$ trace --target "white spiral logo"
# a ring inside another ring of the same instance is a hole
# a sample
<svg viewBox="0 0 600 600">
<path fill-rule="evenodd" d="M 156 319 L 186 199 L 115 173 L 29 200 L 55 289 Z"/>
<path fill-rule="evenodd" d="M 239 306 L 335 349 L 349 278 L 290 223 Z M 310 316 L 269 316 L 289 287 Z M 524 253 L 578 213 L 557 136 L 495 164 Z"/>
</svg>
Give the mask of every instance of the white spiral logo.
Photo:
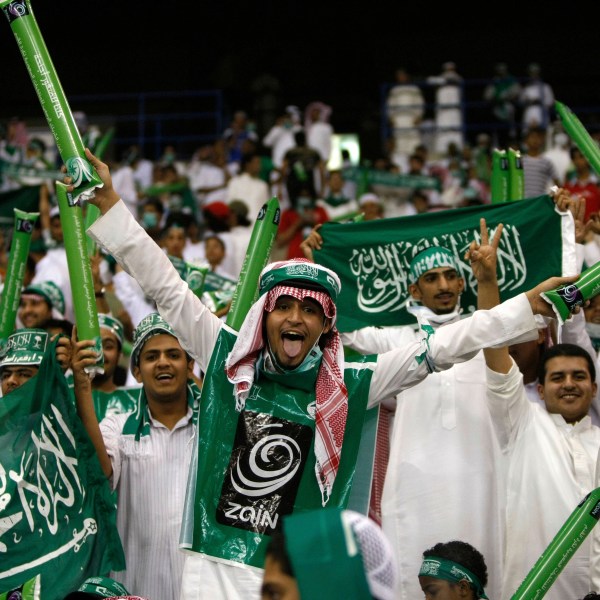
<svg viewBox="0 0 600 600">
<path fill-rule="evenodd" d="M 232 469 L 231 478 L 232 486 L 241 494 L 251 497 L 263 496 L 271 493 L 284 485 L 294 477 L 300 465 L 300 448 L 294 439 L 284 435 L 270 435 L 259 440 L 250 452 L 248 466 L 250 473 L 244 474 L 238 457 L 235 473 Z M 269 454 L 274 451 L 285 455 L 275 464 Z"/>
<path fill-rule="evenodd" d="M 79 157 L 68 158 L 66 162 L 66 166 L 68 173 L 73 178 L 72 184 L 76 187 L 85 182 L 91 181 L 92 175 L 91 165 Z"/>
<path fill-rule="evenodd" d="M 14 2 L 9 5 L 8 10 L 14 15 L 18 17 L 24 16 L 27 12 L 25 4 L 23 3 Z"/>
</svg>

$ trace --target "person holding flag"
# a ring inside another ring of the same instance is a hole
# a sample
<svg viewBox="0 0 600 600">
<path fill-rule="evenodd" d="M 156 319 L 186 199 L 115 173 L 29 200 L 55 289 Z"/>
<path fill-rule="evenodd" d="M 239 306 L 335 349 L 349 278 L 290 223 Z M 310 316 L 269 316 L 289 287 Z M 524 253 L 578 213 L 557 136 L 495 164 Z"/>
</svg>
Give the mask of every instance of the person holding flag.
<svg viewBox="0 0 600 600">
<path fill-rule="evenodd" d="M 349 507 L 352 499 L 354 477 L 363 425 L 369 409 L 418 383 L 431 372 L 446 369 L 473 356 L 483 347 L 538 336 L 534 313 L 553 314 L 539 293 L 574 278 L 553 278 L 489 311 L 481 311 L 434 334 L 432 327 L 422 327 L 422 338 L 392 351 L 345 364 L 340 340 L 335 325 L 339 277 L 331 270 L 303 259 L 271 263 L 260 273 L 258 299 L 250 309 L 237 334 L 206 309 L 174 269 L 169 260 L 132 217 L 113 188 L 108 167 L 87 150 L 86 154 L 104 183 L 92 200 L 102 215 L 87 232 L 137 280 L 148 296 L 154 299 L 163 318 L 173 326 L 184 349 L 196 360 L 205 374 L 195 453 L 181 544 L 189 552 L 183 576 L 182 598 L 258 598 L 265 550 L 271 535 L 284 515 L 325 506 Z"/>
</svg>

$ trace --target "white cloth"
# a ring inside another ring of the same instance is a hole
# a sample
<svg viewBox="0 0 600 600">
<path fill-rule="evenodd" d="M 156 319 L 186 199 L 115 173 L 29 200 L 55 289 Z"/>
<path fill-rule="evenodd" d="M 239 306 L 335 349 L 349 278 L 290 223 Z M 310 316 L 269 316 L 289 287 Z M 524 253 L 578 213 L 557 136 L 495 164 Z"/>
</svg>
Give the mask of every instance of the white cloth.
<svg viewBox="0 0 600 600">
<path fill-rule="evenodd" d="M 580 501 L 596 486 L 595 471 L 600 443 L 600 429 L 592 424 L 589 415 L 573 426 L 566 423 L 562 416 L 548 413 L 545 409 L 527 399 L 519 370 L 514 363 L 511 371 L 505 375 L 486 369 L 488 382 L 488 402 L 498 438 L 507 461 L 507 505 L 506 558 L 502 599 L 509 599 Z M 563 600 L 567 598 L 582 598 L 594 587 L 591 583 L 590 554 L 590 536 L 572 557 L 545 596 L 545 600 Z"/>
<path fill-rule="evenodd" d="M 135 173 L 130 165 L 124 165 L 112 173 L 112 180 L 114 188 L 119 194 L 132 213 L 137 217 L 138 209 L 137 182 L 135 178 Z"/>
<path fill-rule="evenodd" d="M 252 233 L 252 226 L 234 226 L 229 233 L 229 240 L 230 244 L 227 250 L 227 255 L 232 276 L 237 279 L 241 271 Z"/>
<path fill-rule="evenodd" d="M 274 166 L 279 169 L 283 163 L 283 158 L 287 151 L 291 149 L 296 145 L 294 136 L 295 132 L 300 130 L 301 126 L 295 125 L 289 128 L 281 125 L 274 125 L 269 131 L 263 139 L 263 145 L 267 147 L 271 148 L 271 156 Z"/>
<path fill-rule="evenodd" d="M 146 295 L 154 299 L 163 318 L 172 325 L 182 345 L 198 363 L 202 371 L 206 371 L 222 322 L 208 311 L 182 280 L 166 256 L 133 218 L 121 201 L 105 215 L 96 221 L 88 231 L 91 237 L 105 248 L 140 284 Z M 469 359 L 476 355 L 483 345 L 504 345 L 509 342 L 525 341 L 537 337 L 537 326 L 526 296 L 522 294 L 489 311 L 479 311 L 470 318 L 444 327 L 428 340 L 430 363 L 440 370 L 449 368 L 456 363 Z M 426 346 L 425 342 L 414 341 L 378 357 L 377 363 L 370 363 L 374 371 L 369 392 L 369 406 L 394 399 L 397 394 L 424 379 L 428 373 L 427 361 L 416 362 L 415 357 L 423 352 Z M 195 572 L 198 564 L 213 574 L 212 581 L 220 582 L 221 594 L 188 584 L 184 580 L 182 599 L 259 598 L 259 586 L 254 590 L 245 589 L 244 595 L 236 596 L 226 591 L 241 577 L 245 578 L 248 570 L 235 564 L 224 565 L 204 556 L 193 554 L 186 557 L 186 573 Z"/>
<path fill-rule="evenodd" d="M 423 94 L 418 86 L 411 84 L 401 84 L 391 88 L 386 101 L 387 115 L 393 127 L 394 147 L 394 153 L 406 157 L 412 153 L 417 145 L 421 143 L 421 137 L 418 122 L 423 116 L 425 105 Z"/>
<path fill-rule="evenodd" d="M 61 290 L 63 294 L 65 303 L 65 309 L 64 314 L 65 318 L 73 323 L 75 322 L 73 307 L 73 303 L 71 283 L 68 268 L 66 252 L 64 246 L 48 249 L 44 257 L 37 263 L 34 276 L 31 281 L 34 284 L 46 281 L 51 281 L 57 285 Z"/>
<path fill-rule="evenodd" d="M 195 194 L 199 207 L 218 201 L 225 202 L 226 196 L 226 175 L 224 169 L 210 163 L 203 162 L 193 163 L 188 173 L 189 180 L 189 186 Z M 208 188 L 217 188 L 209 192 L 201 192 L 198 190 L 203 190 Z"/>
<path fill-rule="evenodd" d="M 269 199 L 269 187 L 267 183 L 258 177 L 253 177 L 247 173 L 243 173 L 230 179 L 227 185 L 226 202 L 228 203 L 234 200 L 242 200 L 248 207 L 248 218 L 252 224 L 256 219 L 261 208 Z"/>
<path fill-rule="evenodd" d="M 308 146 L 317 150 L 325 164 L 329 161 L 331 153 L 332 143 L 332 139 L 334 131 L 332 125 L 328 122 L 318 121 L 311 124 L 307 130 L 306 141 Z"/>
<path fill-rule="evenodd" d="M 438 542 L 458 539 L 470 543 L 482 553 L 489 567 L 489 581 L 485 591 L 490 598 L 500 598 L 503 557 L 505 491 L 500 452 L 486 402 L 485 363 L 481 352 L 473 358 L 442 372 L 432 374 L 416 386 L 399 394 L 390 441 L 389 459 L 381 503 L 382 527 L 393 547 L 399 573 L 395 598 L 411 600 L 422 596 L 417 574 L 422 561 L 422 552 Z M 417 338 L 418 332 L 410 326 L 382 328 L 367 328 L 348 334 L 342 334 L 342 342 L 363 353 L 379 353 L 408 344 Z M 441 332 L 447 324 L 435 331 Z"/>
<path fill-rule="evenodd" d="M 117 526 L 124 547 L 127 571 L 110 573 L 112 577 L 121 582 L 129 592 L 149 599 L 164 600 L 179 600 L 185 556 L 179 550 L 179 534 L 183 512 L 187 479 L 193 445 L 194 427 L 192 423 L 192 409 L 186 414 L 171 431 L 159 422 L 151 418 L 150 435 L 143 436 L 136 443 L 134 435 L 122 435 L 122 428 L 130 414 L 110 415 L 101 422 L 100 427 L 113 469 L 112 484 L 118 495 Z"/>
</svg>

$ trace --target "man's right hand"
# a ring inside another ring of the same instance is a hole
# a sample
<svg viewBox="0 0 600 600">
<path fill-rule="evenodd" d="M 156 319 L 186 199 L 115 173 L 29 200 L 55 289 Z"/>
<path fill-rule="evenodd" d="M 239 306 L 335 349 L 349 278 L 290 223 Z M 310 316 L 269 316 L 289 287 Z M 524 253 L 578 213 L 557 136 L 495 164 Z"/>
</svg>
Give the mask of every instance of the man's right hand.
<svg viewBox="0 0 600 600">
<path fill-rule="evenodd" d="M 323 243 L 323 239 L 319 231 L 322 225 L 323 224 L 317 224 L 312 230 L 305 240 L 299 245 L 304 254 L 307 259 L 314 263 L 313 250 L 321 250 Z"/>
<path fill-rule="evenodd" d="M 552 290 L 566 284 L 574 283 L 579 277 L 579 274 L 567 277 L 552 277 L 542 282 L 532 289 L 526 292 L 526 296 L 530 303 L 533 313 L 556 318 L 552 305 L 541 297 L 541 293 Z M 575 313 L 579 312 L 580 308 L 579 306 L 574 309 Z"/>
</svg>

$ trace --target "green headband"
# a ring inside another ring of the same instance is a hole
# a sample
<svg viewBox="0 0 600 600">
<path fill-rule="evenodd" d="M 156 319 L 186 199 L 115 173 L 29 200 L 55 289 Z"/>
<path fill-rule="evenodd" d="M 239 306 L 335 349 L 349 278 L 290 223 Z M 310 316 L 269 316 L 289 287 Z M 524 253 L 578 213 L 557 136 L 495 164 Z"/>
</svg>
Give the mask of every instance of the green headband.
<svg viewBox="0 0 600 600">
<path fill-rule="evenodd" d="M 433 556 L 427 556 L 423 561 L 419 572 L 419 576 L 427 576 L 448 581 L 455 583 L 465 580 L 470 584 L 475 592 L 477 598 L 487 599 L 488 598 L 480 581 L 473 573 L 463 566 L 450 560 Z"/>
<path fill-rule="evenodd" d="M 426 249 L 418 253 L 412 260 L 410 264 L 410 283 L 416 283 L 420 277 L 428 271 L 435 268 L 446 267 L 452 268 L 458 271 L 456 260 L 454 254 L 446 248 L 438 246 L 434 246 Z"/>
<path fill-rule="evenodd" d="M 49 336 L 47 332 L 41 329 L 24 329 L 17 329 L 16 332 L 10 335 L 0 357 L 0 368 L 11 366 L 40 366 L 47 346 Z"/>
<path fill-rule="evenodd" d="M 280 284 L 311 288 L 317 287 L 322 288 L 328 293 L 334 302 L 335 302 L 340 291 L 341 285 L 338 276 L 332 271 L 318 264 L 307 261 L 295 260 L 297 261 L 287 261 L 280 263 L 276 263 L 274 267 L 264 271 L 260 278 L 259 289 L 260 296 L 264 294 Z"/>
<path fill-rule="evenodd" d="M 48 302 L 51 307 L 55 309 L 64 316 L 65 310 L 65 303 L 64 296 L 60 288 L 56 284 L 51 281 L 45 281 L 28 285 L 22 292 L 21 295 L 32 294 L 42 296 Z"/>
</svg>

